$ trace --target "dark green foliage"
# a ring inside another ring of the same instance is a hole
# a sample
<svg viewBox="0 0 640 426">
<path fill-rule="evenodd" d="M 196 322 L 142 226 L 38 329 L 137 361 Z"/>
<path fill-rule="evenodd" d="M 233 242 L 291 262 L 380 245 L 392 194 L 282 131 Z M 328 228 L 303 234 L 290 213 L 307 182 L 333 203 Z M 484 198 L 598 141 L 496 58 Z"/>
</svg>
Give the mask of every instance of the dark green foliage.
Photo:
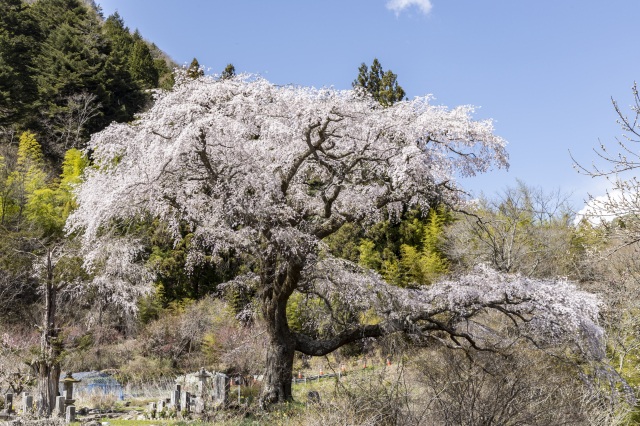
<svg viewBox="0 0 640 426">
<path fill-rule="evenodd" d="M 198 58 L 194 58 L 189 66 L 187 70 L 187 74 L 190 78 L 195 79 L 199 77 L 204 75 L 204 72 L 199 63 L 197 59 Z"/>
<path fill-rule="evenodd" d="M 230 63 L 225 68 L 222 73 L 220 77 L 222 79 L 227 79 L 232 78 L 236 75 L 236 71 L 234 65 Z"/>
<path fill-rule="evenodd" d="M 134 41 L 129 58 L 129 69 L 131 74 L 135 81 L 139 83 L 142 88 L 149 89 L 154 88 L 158 86 L 159 73 L 154 62 L 151 52 L 147 44 L 142 38 L 138 31 L 136 31 L 133 36 Z"/>
<path fill-rule="evenodd" d="M 218 262 L 204 262 L 188 267 L 188 255 L 193 236 L 185 229 L 180 244 L 174 245 L 173 239 L 168 233 L 165 226 L 156 220 L 140 232 L 150 234 L 150 251 L 149 260 L 157 274 L 156 291 L 154 295 L 142 301 L 141 309 L 143 320 L 155 319 L 160 312 L 175 303 L 190 300 L 198 300 L 216 291 L 218 284 L 228 281 L 237 275 L 242 265 L 242 260 L 232 254 L 222 255 Z"/>
<path fill-rule="evenodd" d="M 0 5 L 0 126 L 16 125 L 23 125 L 33 111 L 38 92 L 36 81 L 36 56 L 41 36 L 41 32 L 38 24 L 22 0 L 1 0 Z"/>
<path fill-rule="evenodd" d="M 67 149 L 74 147 L 82 147 L 91 133 L 100 130 L 112 122 L 130 121 L 151 99 L 148 89 L 172 87 L 172 64 L 156 46 L 148 44 L 138 32 L 132 34 L 117 13 L 104 20 L 98 9 L 80 0 L 38 0 L 29 4 L 23 0 L 1 0 L 0 5 L 0 126 L 6 129 L 31 130 L 37 134 L 46 157 L 58 165 Z"/>
<path fill-rule="evenodd" d="M 359 68 L 359 74 L 352 84 L 353 88 L 362 88 L 365 92 L 370 94 L 374 99 L 384 106 L 389 106 L 405 98 L 405 93 L 401 86 L 397 83 L 397 75 L 390 70 L 385 72 L 377 58 L 373 62 L 370 68 L 363 62 Z"/>
</svg>

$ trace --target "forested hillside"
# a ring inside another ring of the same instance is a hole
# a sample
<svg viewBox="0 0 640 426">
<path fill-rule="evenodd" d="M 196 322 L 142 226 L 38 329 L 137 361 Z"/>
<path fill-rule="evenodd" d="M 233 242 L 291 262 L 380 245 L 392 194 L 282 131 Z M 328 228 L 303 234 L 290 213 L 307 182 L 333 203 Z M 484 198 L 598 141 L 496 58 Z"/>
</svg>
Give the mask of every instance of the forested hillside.
<svg viewBox="0 0 640 426">
<path fill-rule="evenodd" d="M 205 75 L 195 58 L 189 68 L 174 71 L 174 62 L 117 14 L 105 17 L 94 3 L 77 0 L 0 0 L 0 395 L 30 391 L 37 396 L 40 416 L 53 413 L 61 372 L 102 370 L 130 388 L 153 387 L 200 368 L 261 379 L 225 417 L 245 416 L 267 424 L 571 424 L 632 424 L 637 418 L 640 354 L 636 218 L 629 207 L 608 223 L 574 215 L 565 193 L 543 191 L 527 181 L 471 201 L 456 179 L 508 167 L 507 142 L 495 133 L 491 120 L 476 120 L 472 106 L 449 108 L 433 105 L 430 96 L 408 100 L 397 75 L 376 60 L 354 70 L 353 91 L 275 85 L 258 76 L 237 75 L 231 63 L 218 76 Z M 324 370 L 350 372 L 346 379 L 321 388 L 321 404 L 291 404 L 311 388 L 292 385 L 293 378 Z M 634 125 L 623 121 L 623 130 L 636 135 Z"/>
<path fill-rule="evenodd" d="M 53 0 L 38 1 L 28 4 L 23 1 L 9 0 L 0 4 L 0 48 L 2 52 L 0 67 L 0 123 L 5 144 L 17 145 L 17 138 L 22 131 L 31 131 L 35 133 L 46 158 L 59 166 L 66 150 L 83 147 L 90 134 L 103 128 L 114 121 L 121 122 L 129 121 L 151 101 L 151 89 L 171 87 L 172 62 L 156 47 L 144 40 L 139 32 L 129 30 L 120 16 L 116 14 L 105 19 L 98 10 L 89 7 L 80 1 Z"/>
</svg>

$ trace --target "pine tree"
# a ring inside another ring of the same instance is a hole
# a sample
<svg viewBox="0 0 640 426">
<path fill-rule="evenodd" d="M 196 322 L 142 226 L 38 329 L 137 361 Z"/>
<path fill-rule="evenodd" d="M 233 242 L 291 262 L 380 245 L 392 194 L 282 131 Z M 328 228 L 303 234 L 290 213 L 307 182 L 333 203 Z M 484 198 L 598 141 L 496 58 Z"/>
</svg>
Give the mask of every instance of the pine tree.
<svg viewBox="0 0 640 426">
<path fill-rule="evenodd" d="M 125 25 L 124 21 L 117 11 L 106 19 L 102 27 L 102 32 L 109 41 L 111 49 L 111 52 L 116 52 L 124 58 L 129 57 L 134 43 L 134 40 L 129 30 Z"/>
<path fill-rule="evenodd" d="M 370 95 L 383 106 L 389 106 L 405 98 L 405 93 L 401 86 L 397 83 L 397 75 L 390 70 L 385 72 L 377 58 L 373 62 L 370 68 L 363 62 L 359 68 L 359 74 L 352 84 L 354 88 L 360 88 Z"/>
<path fill-rule="evenodd" d="M 40 55 L 38 80 L 41 109 L 45 116 L 41 126 L 48 138 L 42 141 L 46 155 L 60 161 L 65 152 L 71 145 L 65 142 L 65 129 L 60 126 L 72 113 L 70 100 L 81 93 L 92 94 L 93 106 L 99 105 L 99 111 L 83 125 L 82 139 L 86 140 L 89 134 L 103 128 L 113 121 L 130 121 L 149 99 L 139 81 L 131 75 L 129 61 L 135 46 L 135 40 L 118 15 L 110 16 L 103 26 L 98 14 L 78 0 L 38 0 L 32 7 L 34 14 L 42 26 L 44 39 Z M 141 58 L 145 56 L 138 46 L 136 57 Z M 153 74 L 155 67 L 151 64 L 151 80 L 155 81 Z M 146 57 L 149 61 L 148 48 Z M 136 70 L 143 69 L 137 65 Z"/>
<path fill-rule="evenodd" d="M 220 77 L 222 79 L 229 79 L 235 77 L 236 73 L 236 72 L 235 68 L 233 64 L 229 63 L 225 68 L 222 73 Z"/>
<path fill-rule="evenodd" d="M 187 70 L 187 74 L 190 78 L 195 79 L 204 75 L 204 72 L 196 58 L 194 58 L 191 63 Z"/>
</svg>

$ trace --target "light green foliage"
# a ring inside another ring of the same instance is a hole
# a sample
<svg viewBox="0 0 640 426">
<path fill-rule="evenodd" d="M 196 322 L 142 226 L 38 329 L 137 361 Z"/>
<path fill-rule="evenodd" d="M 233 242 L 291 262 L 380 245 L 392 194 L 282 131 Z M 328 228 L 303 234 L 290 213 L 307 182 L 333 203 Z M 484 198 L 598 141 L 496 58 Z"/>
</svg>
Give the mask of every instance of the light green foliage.
<svg viewBox="0 0 640 426">
<path fill-rule="evenodd" d="M 76 149 L 71 149 L 65 155 L 63 163 L 63 169 L 59 182 L 53 182 L 46 186 L 34 190 L 30 196 L 27 205 L 27 217 L 31 222 L 36 223 L 42 228 L 47 235 L 57 234 L 61 235 L 63 230 L 66 219 L 75 206 L 75 203 L 72 191 L 73 185 L 79 183 L 81 175 L 87 164 L 87 160 L 82 155 L 80 151 Z"/>
<path fill-rule="evenodd" d="M 372 240 L 363 239 L 359 247 L 360 254 L 359 263 L 363 266 L 375 270 L 381 270 L 383 263 L 382 257 L 380 252 L 376 250 L 375 244 Z"/>
<path fill-rule="evenodd" d="M 35 192 L 42 189 L 46 186 L 47 175 L 44 169 L 44 162 L 41 148 L 33 133 L 29 132 L 24 132 L 20 135 L 15 170 L 5 172 L 6 180 L 2 186 L 5 188 L 5 199 L 2 203 L 4 207 L 3 214 L 4 221 L 8 221 L 18 224 L 22 222 L 25 210 L 28 210 L 28 205 Z"/>
<path fill-rule="evenodd" d="M 378 271 L 389 282 L 399 286 L 425 285 L 430 284 L 448 272 L 448 262 L 441 249 L 444 227 L 450 217 L 447 212 L 431 209 L 426 218 L 420 217 L 419 212 L 410 212 L 398 225 L 387 221 L 378 224 L 370 233 L 371 239 L 362 239 L 359 248 L 360 255 L 359 262 L 362 266 Z"/>
<path fill-rule="evenodd" d="M 322 330 L 324 321 L 328 324 L 326 312 L 326 305 L 320 298 L 295 292 L 288 301 L 286 315 L 290 329 L 297 332 L 317 334 L 317 330 Z"/>
<path fill-rule="evenodd" d="M 19 138 L 18 157 L 18 167 L 25 171 L 34 168 L 38 168 L 44 166 L 44 159 L 41 147 L 37 141 L 34 133 L 30 132 L 23 132 Z"/>
</svg>

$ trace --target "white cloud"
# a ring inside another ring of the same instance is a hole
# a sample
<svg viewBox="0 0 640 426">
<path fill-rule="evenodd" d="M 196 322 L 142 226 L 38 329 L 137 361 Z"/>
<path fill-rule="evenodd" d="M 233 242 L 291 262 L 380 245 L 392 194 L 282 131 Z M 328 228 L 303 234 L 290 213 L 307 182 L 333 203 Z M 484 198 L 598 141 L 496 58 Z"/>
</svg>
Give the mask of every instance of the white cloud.
<svg viewBox="0 0 640 426">
<path fill-rule="evenodd" d="M 612 211 L 607 209 L 606 205 L 612 201 L 617 202 L 624 200 L 623 194 L 617 190 L 612 190 L 606 195 L 595 197 L 588 201 L 585 205 L 576 215 L 574 220 L 574 224 L 578 224 L 583 219 L 585 219 L 595 226 L 603 222 L 609 222 L 619 216 L 624 215 L 621 213 Z"/>
<path fill-rule="evenodd" d="M 411 6 L 417 6 L 421 12 L 426 15 L 431 11 L 432 5 L 430 0 L 388 0 L 386 4 L 387 9 L 394 11 L 397 15 L 404 10 Z"/>
</svg>

